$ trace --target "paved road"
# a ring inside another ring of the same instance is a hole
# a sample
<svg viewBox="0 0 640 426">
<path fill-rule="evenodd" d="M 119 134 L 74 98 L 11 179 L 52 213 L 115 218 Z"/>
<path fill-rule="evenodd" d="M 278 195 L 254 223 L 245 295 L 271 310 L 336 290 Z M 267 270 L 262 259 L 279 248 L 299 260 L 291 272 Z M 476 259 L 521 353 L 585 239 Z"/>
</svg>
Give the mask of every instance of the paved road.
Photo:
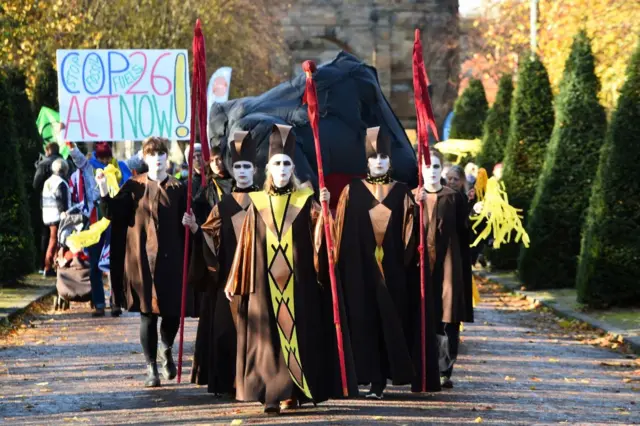
<svg viewBox="0 0 640 426">
<path fill-rule="evenodd" d="M 497 424 L 640 424 L 640 364 L 635 357 L 585 343 L 598 337 L 591 332 L 575 330 L 549 313 L 533 309 L 524 302 L 501 293 L 491 286 L 483 286 L 484 301 L 477 309 L 477 323 L 464 327 L 463 346 L 455 376 L 455 389 L 421 396 L 412 395 L 404 387 L 390 388 L 383 401 L 374 403 L 363 399 L 328 402 L 317 407 L 299 410 L 277 418 L 266 418 L 258 404 L 216 400 L 200 386 L 170 383 L 158 389 L 148 390 L 140 386 L 143 375 L 143 359 L 138 342 L 138 319 L 132 314 L 117 318 L 92 319 L 86 307 L 76 306 L 66 313 L 41 316 L 21 331 L 0 341 L 0 424 L 149 424 L 311 424 L 455 424 L 474 423 Z M 188 320 L 186 338 L 190 343 L 194 340 L 196 323 Z M 193 344 L 186 346 L 188 376 Z"/>
</svg>

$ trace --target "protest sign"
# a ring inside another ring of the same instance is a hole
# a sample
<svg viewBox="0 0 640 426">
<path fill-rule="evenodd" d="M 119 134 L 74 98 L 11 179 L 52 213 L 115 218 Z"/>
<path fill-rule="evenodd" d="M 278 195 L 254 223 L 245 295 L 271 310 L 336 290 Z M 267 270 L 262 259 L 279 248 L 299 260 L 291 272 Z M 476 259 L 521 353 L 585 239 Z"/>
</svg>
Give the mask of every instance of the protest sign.
<svg viewBox="0 0 640 426">
<path fill-rule="evenodd" d="M 63 139 L 73 141 L 107 141 L 140 140 L 150 136 L 161 136 L 169 139 L 188 140 L 190 136 L 190 113 L 188 62 L 186 50 L 57 50 L 58 88 L 61 121 L 64 126 L 62 133 Z"/>
</svg>

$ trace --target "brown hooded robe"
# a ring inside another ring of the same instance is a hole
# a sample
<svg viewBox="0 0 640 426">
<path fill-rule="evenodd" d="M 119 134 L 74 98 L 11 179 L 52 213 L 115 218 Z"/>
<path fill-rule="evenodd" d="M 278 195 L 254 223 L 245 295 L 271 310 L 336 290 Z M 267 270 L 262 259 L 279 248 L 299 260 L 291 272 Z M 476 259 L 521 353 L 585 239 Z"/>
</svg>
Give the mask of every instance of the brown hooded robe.
<svg viewBox="0 0 640 426">
<path fill-rule="evenodd" d="M 114 227 L 126 227 L 126 245 L 112 245 L 111 250 L 118 257 L 124 258 L 122 283 L 126 302 L 126 307 L 129 311 L 179 317 L 181 309 L 182 289 L 182 271 L 184 244 L 184 227 L 180 223 L 186 207 L 186 191 L 182 184 L 172 176 L 168 176 L 163 182 L 159 183 L 148 178 L 147 173 L 128 179 L 114 198 L 102 197 L 101 208 L 104 215 L 114 223 Z M 197 315 L 196 302 L 192 292 L 187 292 L 187 315 Z"/>
<path fill-rule="evenodd" d="M 275 404 L 294 396 L 315 402 L 342 396 L 336 341 L 336 333 L 333 323 L 331 289 L 326 274 L 326 257 L 323 261 L 322 224 L 319 205 L 312 199 L 313 190 L 305 188 L 283 195 L 271 195 L 263 191 L 251 193 L 252 205 L 249 209 L 239 239 L 234 261 L 227 282 L 227 289 L 235 293 L 239 301 L 237 319 L 237 346 L 236 399 L 243 401 L 260 401 L 266 404 Z M 358 391 L 344 310 L 340 307 L 348 383 L 348 396 L 358 395 Z"/>
<path fill-rule="evenodd" d="M 251 200 L 247 192 L 235 192 L 223 195 L 220 202 L 214 206 L 206 221 L 199 232 L 194 235 L 190 269 L 190 284 L 202 291 L 206 292 L 198 325 L 191 381 L 201 385 L 207 384 L 209 393 L 233 393 L 236 363 L 236 331 L 237 297 L 231 304 L 224 295 L 224 288 L 233 260 L 238 238 Z"/>
</svg>

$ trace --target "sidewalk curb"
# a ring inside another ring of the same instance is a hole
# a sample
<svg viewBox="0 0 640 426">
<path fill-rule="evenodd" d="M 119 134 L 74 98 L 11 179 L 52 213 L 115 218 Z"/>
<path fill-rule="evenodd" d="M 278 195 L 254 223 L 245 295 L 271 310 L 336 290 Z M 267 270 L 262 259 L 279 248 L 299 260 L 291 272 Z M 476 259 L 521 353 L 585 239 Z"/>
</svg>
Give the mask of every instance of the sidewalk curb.
<svg viewBox="0 0 640 426">
<path fill-rule="evenodd" d="M 628 332 L 605 322 L 597 319 L 587 314 L 575 311 L 569 308 L 542 300 L 536 297 L 530 292 L 520 290 L 522 284 L 515 279 L 508 277 L 503 277 L 483 270 L 477 271 L 473 270 L 473 274 L 479 277 L 487 279 L 499 285 L 509 292 L 524 297 L 531 302 L 540 304 L 550 309 L 558 315 L 565 318 L 578 320 L 588 324 L 593 327 L 614 336 L 619 336 L 623 342 L 630 347 L 633 352 L 640 355 L 640 336 L 630 336 Z"/>
<path fill-rule="evenodd" d="M 39 291 L 31 301 L 24 306 L 20 307 L 17 307 L 1 318 L 0 319 L 0 324 L 3 325 L 9 324 L 14 318 L 26 311 L 35 303 L 39 302 L 52 295 L 56 294 L 57 290 L 56 286 L 55 285 L 45 288 Z"/>
</svg>

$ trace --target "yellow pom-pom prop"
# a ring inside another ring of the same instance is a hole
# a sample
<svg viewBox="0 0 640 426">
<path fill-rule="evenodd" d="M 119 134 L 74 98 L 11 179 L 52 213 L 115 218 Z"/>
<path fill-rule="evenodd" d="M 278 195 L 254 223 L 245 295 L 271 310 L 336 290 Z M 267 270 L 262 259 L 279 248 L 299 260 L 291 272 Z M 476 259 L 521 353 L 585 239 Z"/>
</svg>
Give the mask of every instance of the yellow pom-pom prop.
<svg viewBox="0 0 640 426">
<path fill-rule="evenodd" d="M 511 231 L 517 232 L 513 241 L 517 243 L 522 241 L 526 248 L 529 246 L 530 239 L 523 226 L 522 222 L 521 209 L 517 209 L 509 205 L 508 197 L 503 183 L 493 177 L 487 180 L 486 189 L 482 203 L 482 208 L 479 214 L 471 218 L 474 230 L 479 226 L 482 221 L 486 221 L 486 226 L 483 231 L 479 234 L 471 246 L 474 247 L 482 240 L 487 238 L 492 235 L 494 239 L 493 248 L 499 248 L 501 244 L 511 242 Z"/>
<path fill-rule="evenodd" d="M 101 220 L 91 225 L 89 229 L 70 235 L 65 242 L 72 252 L 76 253 L 87 247 L 91 246 L 98 243 L 103 232 L 108 228 L 110 221 L 103 217 Z"/>
<path fill-rule="evenodd" d="M 487 172 L 485 168 L 480 168 L 478 171 L 475 186 L 476 195 L 479 201 L 483 201 L 485 192 L 487 187 L 488 177 Z"/>
</svg>

